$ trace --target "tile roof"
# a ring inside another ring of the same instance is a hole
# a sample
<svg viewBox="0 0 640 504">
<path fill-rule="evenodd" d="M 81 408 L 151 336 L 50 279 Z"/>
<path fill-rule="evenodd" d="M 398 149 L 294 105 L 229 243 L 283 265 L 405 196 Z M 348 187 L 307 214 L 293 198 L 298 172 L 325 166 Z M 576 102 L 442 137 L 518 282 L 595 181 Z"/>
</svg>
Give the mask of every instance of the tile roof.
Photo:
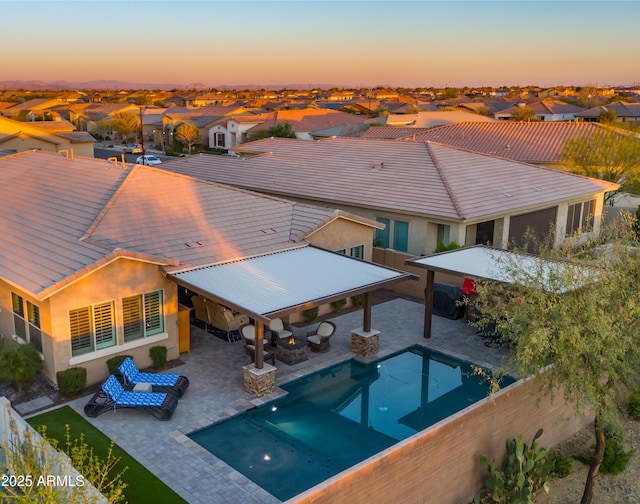
<svg viewBox="0 0 640 504">
<path fill-rule="evenodd" d="M 575 115 L 578 117 L 584 117 L 597 118 L 601 113 L 613 110 L 619 118 L 628 117 L 640 117 L 640 103 L 635 103 L 616 102 L 605 105 L 599 106 L 585 110 Z"/>
<path fill-rule="evenodd" d="M 373 126 L 364 132 L 361 138 L 397 139 L 406 139 L 423 132 L 427 131 L 427 128 L 404 127 L 400 126 Z"/>
<path fill-rule="evenodd" d="M 494 155 L 513 160 L 541 164 L 552 164 L 560 162 L 560 154 L 567 140 L 574 138 L 584 138 L 601 131 L 599 125 L 588 123 L 560 122 L 501 122 L 487 123 L 464 122 L 433 128 L 415 135 L 415 142 L 431 141 L 486 154 Z"/>
<path fill-rule="evenodd" d="M 211 264 L 290 248 L 303 241 L 306 235 L 334 218 L 350 218 L 350 214 L 327 208 L 314 207 L 140 165 L 122 167 L 104 160 L 78 157 L 72 160 L 54 153 L 30 151 L 0 158 L 0 183 L 5 189 L 0 205 L 0 237 L 0 277 L 42 299 L 89 271 L 118 257 L 131 257 L 162 264 L 169 270 Z M 365 219 L 352 216 L 362 222 L 374 225 Z"/>
<path fill-rule="evenodd" d="M 381 209 L 454 220 L 471 219 L 523 209 L 543 204 L 551 204 L 612 189 L 618 186 L 601 181 L 433 143 L 336 138 L 318 141 L 272 138 L 237 146 L 236 151 L 261 153 L 243 158 L 200 155 L 163 163 L 163 169 L 282 196 L 302 198 L 325 203 Z"/>
</svg>

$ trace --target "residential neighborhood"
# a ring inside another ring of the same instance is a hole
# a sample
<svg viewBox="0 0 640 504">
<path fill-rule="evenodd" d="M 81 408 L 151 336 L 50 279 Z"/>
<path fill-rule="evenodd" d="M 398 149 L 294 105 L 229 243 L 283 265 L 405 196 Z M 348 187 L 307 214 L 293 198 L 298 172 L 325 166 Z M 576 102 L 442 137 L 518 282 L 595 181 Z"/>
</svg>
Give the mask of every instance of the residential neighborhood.
<svg viewBox="0 0 640 504">
<path fill-rule="evenodd" d="M 589 278 L 616 274 L 575 258 L 590 253 L 592 244 L 613 246 L 610 227 L 618 219 L 637 219 L 636 178 L 640 173 L 640 86 L 611 87 L 377 88 L 126 90 L 5 90 L 0 93 L 0 180 L 5 191 L 0 203 L 0 362 L 9 370 L 11 352 L 32 351 L 34 378 L 0 383 L 0 435 L 8 439 L 15 423 L 22 431 L 65 409 L 116 442 L 149 474 L 149 483 L 127 479 L 129 502 L 151 502 L 138 493 L 154 484 L 169 502 L 219 503 L 415 502 L 453 504 L 487 494 L 479 454 L 504 452 L 505 437 L 544 430 L 544 443 L 552 449 L 588 428 L 594 418 L 576 414 L 571 401 L 531 400 L 535 387 L 510 366 L 510 353 L 522 340 L 498 327 L 518 328 L 508 315 L 490 315 L 491 331 L 479 323 L 488 316 L 483 285 L 502 293 L 508 307 L 535 306 L 538 291 L 550 296 L 589 289 Z M 607 142 L 625 154 L 608 167 L 584 153 Z M 407 464 L 435 473 L 443 470 L 460 475 L 456 484 L 404 468 Z M 494 391 L 489 381 L 473 392 L 474 365 L 482 376 L 502 374 Z M 569 284 L 554 264 L 576 264 Z M 114 496 L 96 483 L 87 488 L 106 502 Z M 565 321 L 559 318 L 540 322 L 546 335 Z M 523 334 L 537 334 L 533 318 Z M 516 278 L 526 263 L 526 282 Z M 0 460 L 12 464 L 10 450 Z"/>
</svg>

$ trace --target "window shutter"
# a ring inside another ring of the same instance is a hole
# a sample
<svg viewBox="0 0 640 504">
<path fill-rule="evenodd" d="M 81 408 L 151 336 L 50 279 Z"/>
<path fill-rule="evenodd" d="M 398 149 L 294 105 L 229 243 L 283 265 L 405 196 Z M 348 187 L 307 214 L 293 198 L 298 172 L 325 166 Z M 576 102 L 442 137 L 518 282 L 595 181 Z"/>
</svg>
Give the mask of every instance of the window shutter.
<svg viewBox="0 0 640 504">
<path fill-rule="evenodd" d="M 112 302 L 100 304 L 94 306 L 94 317 L 95 331 L 96 349 L 106 348 L 115 344 L 115 333 L 114 322 L 113 303 Z"/>
<path fill-rule="evenodd" d="M 163 305 L 162 292 L 161 290 L 144 294 L 144 302 L 145 320 L 146 336 L 157 334 L 164 331 L 163 316 Z"/>
<path fill-rule="evenodd" d="M 90 307 L 70 311 L 70 331 L 72 351 L 72 355 L 76 355 L 92 351 L 93 349 L 93 345 L 91 331 L 91 326 Z"/>
<path fill-rule="evenodd" d="M 142 321 L 143 321 L 142 310 L 142 297 L 140 295 L 122 299 L 123 311 L 123 327 L 124 341 L 126 342 L 141 338 L 144 336 Z"/>
</svg>

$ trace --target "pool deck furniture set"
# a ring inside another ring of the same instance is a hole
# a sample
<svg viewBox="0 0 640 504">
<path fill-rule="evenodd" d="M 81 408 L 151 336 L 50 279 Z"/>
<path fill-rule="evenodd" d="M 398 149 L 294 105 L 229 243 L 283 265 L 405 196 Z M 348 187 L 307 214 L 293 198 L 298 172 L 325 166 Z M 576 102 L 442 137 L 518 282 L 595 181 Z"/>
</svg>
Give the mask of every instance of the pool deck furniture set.
<svg viewBox="0 0 640 504">
<path fill-rule="evenodd" d="M 111 409 L 115 413 L 118 408 L 128 408 L 141 409 L 161 420 L 170 420 L 178 404 L 178 399 L 182 398 L 189 385 L 188 377 L 174 374 L 140 372 L 132 359 L 128 357 L 120 364 L 119 369 L 124 383 L 121 383 L 115 375 L 110 375 L 101 386 L 101 390 L 94 394 L 84 407 L 84 411 L 87 416 L 93 418 Z"/>
<path fill-rule="evenodd" d="M 315 330 L 307 332 L 306 340 L 299 337 L 295 337 L 290 327 L 286 326 L 279 317 L 270 323 L 271 339 L 263 338 L 264 361 L 275 365 L 275 359 L 291 365 L 304 361 L 308 359 L 308 350 L 323 353 L 329 351 L 330 345 L 329 341 L 336 329 L 335 323 L 323 320 Z M 255 327 L 251 324 L 244 324 L 240 329 L 240 334 L 245 342 L 245 351 L 251 358 L 251 362 L 255 362 Z M 266 348 L 270 340 L 270 347 L 275 349 L 275 352 Z"/>
</svg>

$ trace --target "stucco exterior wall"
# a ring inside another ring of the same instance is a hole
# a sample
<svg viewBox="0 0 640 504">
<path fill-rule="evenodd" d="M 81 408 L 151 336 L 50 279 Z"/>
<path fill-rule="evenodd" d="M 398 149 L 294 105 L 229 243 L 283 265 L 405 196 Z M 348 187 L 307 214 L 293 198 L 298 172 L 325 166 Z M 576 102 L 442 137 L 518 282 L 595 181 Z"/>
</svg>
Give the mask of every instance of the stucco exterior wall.
<svg viewBox="0 0 640 504">
<path fill-rule="evenodd" d="M 345 219 L 339 218 L 322 227 L 311 234 L 307 236 L 307 240 L 313 245 L 332 251 L 336 251 L 342 249 L 346 249 L 348 255 L 351 247 L 355 247 L 360 245 L 364 245 L 364 260 L 371 261 L 372 255 L 372 246 L 374 231 L 372 227 Z"/>
<path fill-rule="evenodd" d="M 48 152 L 56 152 L 61 148 L 59 145 L 34 138 L 26 137 L 17 137 L 6 141 L 1 144 L 3 150 L 22 152 L 33 149 L 37 149 Z"/>
<path fill-rule="evenodd" d="M 347 502 L 351 504 L 416 503 L 458 504 L 470 502 L 485 478 L 479 459 L 481 455 L 501 460 L 505 451 L 505 441 L 520 434 L 528 444 L 538 429 L 543 428 L 545 433 L 538 441 L 540 446 L 551 448 L 580 430 L 590 419 L 573 415 L 573 408 L 562 401 L 562 392 L 557 392 L 553 403 L 547 396 L 536 402 L 539 395 L 536 380 L 514 384 L 472 406 L 334 477 L 287 502 L 302 504 L 328 504 Z"/>
<path fill-rule="evenodd" d="M 161 274 L 157 265 L 125 259 L 119 259 L 73 284 L 50 298 L 47 304 L 41 307 L 41 316 L 43 331 L 50 335 L 50 354 L 45 353 L 46 373 L 52 380 L 56 382 L 56 372 L 77 366 L 87 368 L 87 384 L 99 382 L 109 375 L 105 361 L 112 356 L 123 354 L 132 355 L 140 368 L 148 367 L 152 363 L 149 353 L 149 348 L 157 345 L 167 346 L 167 359 L 178 358 L 177 291 L 176 285 L 168 280 Z M 72 358 L 70 339 L 69 310 L 85 307 L 97 303 L 102 303 L 114 300 L 117 345 Z M 163 291 L 164 311 L 164 333 L 126 343 L 124 341 L 122 323 L 122 298 L 160 289 Z M 47 338 L 43 337 L 43 347 Z"/>
</svg>

